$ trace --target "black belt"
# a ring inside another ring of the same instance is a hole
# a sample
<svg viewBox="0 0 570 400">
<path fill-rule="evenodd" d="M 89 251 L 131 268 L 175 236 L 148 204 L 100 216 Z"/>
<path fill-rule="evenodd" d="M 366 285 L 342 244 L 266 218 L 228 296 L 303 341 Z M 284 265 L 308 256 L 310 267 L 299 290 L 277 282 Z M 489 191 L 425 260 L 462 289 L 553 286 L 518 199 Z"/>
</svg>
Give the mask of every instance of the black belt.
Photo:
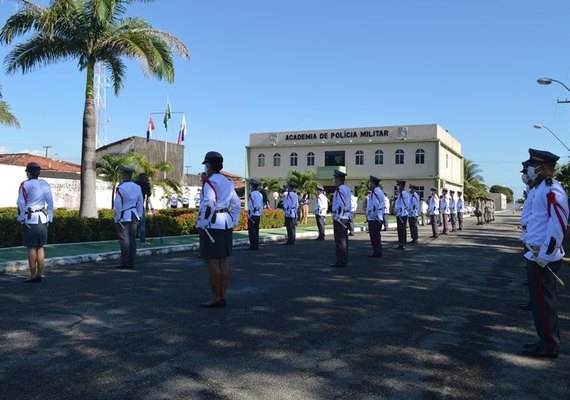
<svg viewBox="0 0 570 400">
<path fill-rule="evenodd" d="M 225 208 L 216 210 L 215 209 L 215 213 L 225 213 L 230 211 L 229 208 Z"/>
</svg>

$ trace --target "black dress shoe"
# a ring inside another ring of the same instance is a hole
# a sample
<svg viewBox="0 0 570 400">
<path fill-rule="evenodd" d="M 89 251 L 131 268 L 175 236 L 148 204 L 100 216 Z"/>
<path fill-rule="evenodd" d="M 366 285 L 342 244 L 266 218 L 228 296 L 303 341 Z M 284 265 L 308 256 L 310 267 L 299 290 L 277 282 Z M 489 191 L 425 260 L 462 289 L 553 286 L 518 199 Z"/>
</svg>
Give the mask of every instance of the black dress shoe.
<svg viewBox="0 0 570 400">
<path fill-rule="evenodd" d="M 418 241 L 416 240 L 412 240 L 412 241 L 408 243 L 410 244 L 418 244 Z"/>
<path fill-rule="evenodd" d="M 346 264 L 333 264 L 329 266 L 332 268 L 342 268 L 346 267 Z"/>
<path fill-rule="evenodd" d="M 394 249 L 401 250 L 405 250 L 405 246 L 399 245 L 399 246 Z"/>
<path fill-rule="evenodd" d="M 205 303 L 200 304 L 200 307 L 207 308 L 222 308 L 226 307 L 226 300 L 224 299 L 220 299 L 218 300 L 213 302 Z"/>
<path fill-rule="evenodd" d="M 533 347 L 533 348 L 526 349 L 522 351 L 522 354 L 526 356 L 534 357 L 547 358 L 551 358 L 553 359 L 558 357 L 558 353 L 557 351 L 553 351 L 549 352 L 544 350 L 542 350 L 537 347 Z"/>
<path fill-rule="evenodd" d="M 433 236 L 430 236 L 430 238 L 436 238 L 439 236 L 435 235 L 431 235 Z"/>
<path fill-rule="evenodd" d="M 37 276 L 26 279 L 22 282 L 24 283 L 36 283 L 41 282 L 41 276 Z"/>
<path fill-rule="evenodd" d="M 524 304 L 522 304 L 518 307 L 522 310 L 526 311 L 530 311 L 531 309 L 530 304 L 526 303 Z"/>
</svg>

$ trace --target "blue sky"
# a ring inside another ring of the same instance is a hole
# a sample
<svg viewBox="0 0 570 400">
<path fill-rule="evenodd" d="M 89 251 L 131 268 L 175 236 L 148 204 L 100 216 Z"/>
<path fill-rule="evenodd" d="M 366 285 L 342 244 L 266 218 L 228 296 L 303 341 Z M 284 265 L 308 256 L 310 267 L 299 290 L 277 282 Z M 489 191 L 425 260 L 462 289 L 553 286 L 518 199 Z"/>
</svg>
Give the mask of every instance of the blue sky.
<svg viewBox="0 0 570 400">
<path fill-rule="evenodd" d="M 134 4 L 128 12 L 146 19 L 156 28 L 169 31 L 184 41 L 192 53 L 191 61 L 175 58 L 176 78 L 174 84 L 146 78 L 136 63 L 129 63 L 127 79 L 119 98 L 107 90 L 107 143 L 133 135 L 144 136 L 150 112 L 163 112 L 168 95 L 174 112 L 185 112 L 188 127 L 185 156 L 190 172 L 200 172 L 203 154 L 210 150 L 220 151 L 225 157 L 225 169 L 244 175 L 245 148 L 251 133 L 258 132 L 439 123 L 461 142 L 464 156 L 480 165 L 486 185 L 506 185 L 521 196 L 520 162 L 527 157 L 529 147 L 545 149 L 566 157 L 568 153 L 549 132 L 532 128 L 535 123 L 547 126 L 570 145 L 570 104 L 556 104 L 570 95 L 561 85 L 539 86 L 535 80 L 545 75 L 570 85 L 570 48 L 567 31 L 570 2 L 566 0 L 469 0 L 283 0 L 161 0 L 150 4 Z M 85 78 L 73 60 L 35 70 L 27 75 L 0 75 L 2 93 L 22 125 L 20 129 L 0 127 L 0 152 L 33 152 L 44 155 L 46 145 L 52 157 L 79 163 Z M 0 24 L 14 12 L 14 1 L 0 0 Z M 182 117 L 176 113 L 171 120 L 168 139 L 174 141 Z M 165 140 L 160 116 L 154 116 L 157 139 Z M 0 47 L 0 56 L 3 60 L 9 49 Z"/>
</svg>

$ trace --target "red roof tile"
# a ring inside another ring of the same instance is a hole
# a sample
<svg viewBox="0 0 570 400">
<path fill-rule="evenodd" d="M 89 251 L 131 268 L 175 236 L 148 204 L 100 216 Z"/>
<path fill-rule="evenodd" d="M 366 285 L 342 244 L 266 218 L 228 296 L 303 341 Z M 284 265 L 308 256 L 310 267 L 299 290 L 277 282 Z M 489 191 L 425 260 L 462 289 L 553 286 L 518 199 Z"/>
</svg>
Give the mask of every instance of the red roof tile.
<svg viewBox="0 0 570 400">
<path fill-rule="evenodd" d="M 25 167 L 30 162 L 35 162 L 39 164 L 42 170 L 50 171 L 63 172 L 80 173 L 80 165 L 64 161 L 57 160 L 27 153 L 13 153 L 11 154 L 0 154 L 0 164 Z"/>
</svg>

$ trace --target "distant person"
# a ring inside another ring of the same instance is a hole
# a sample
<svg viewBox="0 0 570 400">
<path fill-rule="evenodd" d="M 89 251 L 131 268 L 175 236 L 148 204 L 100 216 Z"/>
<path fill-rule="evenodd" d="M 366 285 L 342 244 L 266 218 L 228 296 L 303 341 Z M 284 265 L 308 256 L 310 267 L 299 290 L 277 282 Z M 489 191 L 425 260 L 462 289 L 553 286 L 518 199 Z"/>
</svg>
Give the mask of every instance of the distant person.
<svg viewBox="0 0 570 400">
<path fill-rule="evenodd" d="M 308 222 L 309 206 L 310 201 L 309 200 L 307 192 L 303 193 L 302 197 L 300 201 L 301 217 L 301 224 L 307 224 Z"/>
<path fill-rule="evenodd" d="M 288 245 L 294 245 L 296 238 L 296 224 L 297 212 L 299 207 L 299 203 L 298 196 L 295 192 L 297 185 L 295 182 L 287 182 L 287 190 L 284 194 L 283 202 L 283 206 L 285 213 L 285 225 L 287 233 L 287 241 L 283 244 Z"/>
<path fill-rule="evenodd" d="M 139 222 L 144 212 L 143 205 L 144 202 L 141 187 L 135 183 L 131 181 L 134 170 L 125 166 L 120 167 L 122 183 L 118 185 L 114 200 L 114 220 L 118 237 L 121 252 L 119 269 L 131 269 L 135 267 L 136 249 L 136 234 Z"/>
<path fill-rule="evenodd" d="M 190 199 L 190 195 L 189 190 L 187 187 L 182 195 L 182 208 L 189 208 Z"/>
<path fill-rule="evenodd" d="M 137 179 L 133 182 L 140 186 L 143 197 L 143 212 L 140 216 L 139 224 L 140 238 L 140 243 L 142 244 L 146 242 L 146 217 L 147 205 L 149 201 L 149 198 L 152 194 L 149 178 L 145 173 L 142 173 L 137 176 Z"/>
<path fill-rule="evenodd" d="M 197 191 L 196 195 L 194 197 L 195 207 L 198 208 L 200 207 L 202 194 L 201 191 L 200 187 Z M 203 184 L 204 177 L 202 177 L 202 182 Z"/>
<path fill-rule="evenodd" d="M 463 227 L 463 215 L 465 207 L 464 203 L 464 199 L 462 197 L 462 192 L 458 190 L 457 194 L 456 209 L 458 226 L 457 230 L 462 231 Z"/>
<path fill-rule="evenodd" d="M 389 224 L 390 206 L 390 200 L 386 194 L 384 194 L 384 201 L 385 207 L 383 217 L 383 230 L 386 232 Z"/>
<path fill-rule="evenodd" d="M 258 189 L 261 183 L 255 179 L 249 179 L 250 191 L 247 202 L 248 208 L 247 207 L 248 219 L 248 228 L 249 246 L 248 250 L 252 250 L 257 251 L 259 248 L 259 232 L 262 213 L 264 208 L 263 197 L 261 193 Z"/>
<path fill-rule="evenodd" d="M 44 246 L 47 242 L 48 234 L 48 224 L 53 221 L 53 202 L 51 188 L 49 184 L 44 180 L 38 179 L 41 169 L 40 165 L 34 162 L 27 163 L 25 171 L 28 179 L 20 184 L 17 201 L 18 215 L 17 219 L 22 227 L 23 245 L 27 247 L 27 253 L 30 272 L 30 278 L 23 281 L 26 283 L 36 283 L 41 282 L 45 259 L 45 253 Z"/>
<path fill-rule="evenodd" d="M 397 180 L 397 184 L 399 188 L 399 193 L 395 201 L 395 206 L 397 223 L 398 243 L 397 250 L 405 250 L 406 246 L 407 238 L 407 222 L 409 213 L 408 211 L 408 207 L 410 203 L 410 197 L 409 193 L 405 189 L 406 181 L 402 180 Z"/>
<path fill-rule="evenodd" d="M 335 242 L 335 263 L 330 266 L 334 268 L 343 268 L 347 266 L 348 260 L 349 245 L 348 234 L 350 220 L 352 219 L 351 206 L 351 191 L 345 183 L 347 174 L 339 170 L 335 169 L 333 173 L 333 181 L 336 187 L 332 202 L 333 222 L 333 226 Z"/>
<path fill-rule="evenodd" d="M 418 219 L 420 208 L 419 194 L 416 191 L 418 186 L 411 184 L 409 186 L 409 194 L 408 217 L 408 223 L 412 240 L 408 243 L 413 244 L 417 244 L 419 239 L 418 226 Z"/>
<path fill-rule="evenodd" d="M 262 196 L 263 206 L 263 208 L 270 209 L 268 189 L 267 188 L 267 184 L 263 184 L 261 189 L 259 191 Z"/>
<path fill-rule="evenodd" d="M 432 230 L 432 234 L 431 238 L 437 238 L 439 234 L 438 223 L 437 218 L 439 214 L 440 199 L 437 194 L 437 188 L 433 187 L 431 189 L 431 195 L 429 201 L 429 219 Z"/>
<path fill-rule="evenodd" d="M 354 234 L 355 227 L 354 222 L 356 217 L 356 213 L 358 205 L 358 197 L 354 195 L 353 191 L 351 190 L 350 202 L 351 206 L 351 219 L 349 225 L 349 236 L 353 236 Z"/>
<path fill-rule="evenodd" d="M 369 186 L 370 192 L 367 203 L 366 212 L 366 217 L 370 239 L 372 247 L 372 253 L 368 257 L 382 257 L 381 232 L 383 217 L 385 206 L 384 201 L 385 197 L 383 192 L 379 186 L 380 179 L 374 176 L 370 175 L 369 180 Z"/>
<path fill-rule="evenodd" d="M 170 207 L 174 209 L 177 208 L 178 208 L 178 195 L 177 193 L 173 193 L 170 199 Z"/>
<path fill-rule="evenodd" d="M 328 199 L 324 193 L 324 187 L 317 185 L 317 196 L 315 200 L 314 210 L 318 232 L 318 237 L 314 240 L 325 240 L 325 219 L 327 214 L 328 206 Z"/>
<path fill-rule="evenodd" d="M 240 200 L 235 191 L 233 183 L 220 173 L 223 167 L 223 158 L 221 154 L 214 151 L 206 153 L 203 163 L 207 176 L 204 180 L 202 191 L 202 201 L 197 227 L 200 231 L 200 235 L 204 237 L 201 243 L 204 247 L 202 253 L 208 267 L 211 296 L 209 301 L 201 304 L 201 307 L 212 308 L 225 308 L 227 303 L 225 295 L 229 277 L 229 268 L 228 257 L 232 255 L 233 245 L 233 226 L 238 223 L 240 212 Z"/>
<path fill-rule="evenodd" d="M 425 225 L 425 221 L 427 214 L 428 216 L 428 211 L 429 207 L 426 201 L 425 201 L 423 197 L 422 197 L 420 201 L 420 207 L 421 225 L 423 226 Z M 429 216 L 428 219 L 429 221 Z"/>
</svg>

